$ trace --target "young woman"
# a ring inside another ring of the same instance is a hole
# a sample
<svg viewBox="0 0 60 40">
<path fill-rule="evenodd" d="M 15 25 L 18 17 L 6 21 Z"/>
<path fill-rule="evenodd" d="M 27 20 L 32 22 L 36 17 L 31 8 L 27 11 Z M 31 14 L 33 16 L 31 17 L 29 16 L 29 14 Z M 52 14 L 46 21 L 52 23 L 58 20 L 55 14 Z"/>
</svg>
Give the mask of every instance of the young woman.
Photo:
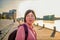
<svg viewBox="0 0 60 40">
<path fill-rule="evenodd" d="M 37 36 L 36 38 L 37 35 L 34 29 L 33 25 L 32 25 L 36 18 L 35 14 L 33 10 L 27 10 L 25 14 L 24 20 L 24 24 L 27 25 L 28 32 L 27 39 L 26 40 L 37 40 Z M 23 26 L 20 26 L 18 29 L 15 40 L 25 40 L 26 37 L 25 31 Z"/>
</svg>

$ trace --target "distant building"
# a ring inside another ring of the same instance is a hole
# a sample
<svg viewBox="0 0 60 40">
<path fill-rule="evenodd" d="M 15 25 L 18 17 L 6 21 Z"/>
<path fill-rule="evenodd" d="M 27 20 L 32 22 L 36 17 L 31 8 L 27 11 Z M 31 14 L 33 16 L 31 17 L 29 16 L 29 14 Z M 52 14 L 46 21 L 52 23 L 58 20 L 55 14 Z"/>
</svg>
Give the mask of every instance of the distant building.
<svg viewBox="0 0 60 40">
<path fill-rule="evenodd" d="M 54 20 L 55 16 L 54 18 L 54 15 L 45 15 L 47 16 L 43 16 L 43 20 Z"/>
<path fill-rule="evenodd" d="M 5 19 L 13 19 L 15 22 L 16 16 L 16 9 L 11 9 L 13 10 L 9 10 L 9 12 L 2 12 L 2 18 Z M 1 15 L 1 14 L 0 13 L 0 15 Z"/>
<path fill-rule="evenodd" d="M 16 10 L 14 9 L 10 10 L 9 11 L 9 17 L 13 18 L 12 19 L 16 18 Z"/>
<path fill-rule="evenodd" d="M 15 23 L 16 15 L 16 9 L 11 9 L 13 10 L 9 10 L 9 17 L 14 20 Z"/>
<path fill-rule="evenodd" d="M 4 19 L 8 19 L 9 17 L 8 16 L 8 12 L 3 12 L 2 15 L 3 20 Z"/>
</svg>

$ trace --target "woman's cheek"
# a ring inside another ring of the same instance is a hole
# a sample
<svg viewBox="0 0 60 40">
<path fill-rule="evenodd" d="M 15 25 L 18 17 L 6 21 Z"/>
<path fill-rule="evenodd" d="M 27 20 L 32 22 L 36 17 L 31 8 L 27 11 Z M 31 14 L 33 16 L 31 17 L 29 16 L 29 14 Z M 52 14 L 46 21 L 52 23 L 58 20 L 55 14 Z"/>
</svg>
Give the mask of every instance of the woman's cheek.
<svg viewBox="0 0 60 40">
<path fill-rule="evenodd" d="M 32 24 L 35 20 L 35 18 L 32 18 L 30 19 L 26 17 L 26 22 L 31 23 Z"/>
</svg>

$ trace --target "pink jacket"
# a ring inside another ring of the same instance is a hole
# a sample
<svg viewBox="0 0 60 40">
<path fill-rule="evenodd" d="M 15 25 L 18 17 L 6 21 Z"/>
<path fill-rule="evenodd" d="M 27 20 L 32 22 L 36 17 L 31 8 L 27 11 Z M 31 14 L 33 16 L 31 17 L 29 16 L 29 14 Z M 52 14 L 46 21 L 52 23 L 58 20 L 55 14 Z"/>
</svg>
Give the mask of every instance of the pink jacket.
<svg viewBox="0 0 60 40">
<path fill-rule="evenodd" d="M 18 29 L 17 34 L 15 40 L 25 40 L 25 33 L 23 25 L 22 27 L 21 25 Z M 28 36 L 27 40 L 37 40 L 36 33 L 33 29 L 28 27 Z"/>
</svg>

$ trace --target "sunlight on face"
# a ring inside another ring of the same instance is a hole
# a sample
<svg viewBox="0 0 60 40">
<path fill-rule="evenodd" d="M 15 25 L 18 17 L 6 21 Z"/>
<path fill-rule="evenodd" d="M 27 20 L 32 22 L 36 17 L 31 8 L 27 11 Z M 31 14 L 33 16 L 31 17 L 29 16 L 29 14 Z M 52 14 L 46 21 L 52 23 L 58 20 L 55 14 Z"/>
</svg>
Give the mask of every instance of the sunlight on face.
<svg viewBox="0 0 60 40">
<path fill-rule="evenodd" d="M 27 13 L 26 19 L 26 22 L 30 24 L 31 24 L 35 21 L 35 17 L 31 11 L 28 15 Z"/>
</svg>

